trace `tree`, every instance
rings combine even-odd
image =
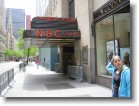
[[[18,39],[17,42],[16,46],[17,48],[22,50],[24,47],[24,42],[22,34]]]
[[[7,57],[8,58],[12,58],[13,61],[13,58],[18,57],[16,58],[20,58],[23,57],[22,53],[19,51],[15,50],[5,49],[4,51],[5,61]]]
[[[8,58],[11,54],[11,53],[9,49],[5,49],[4,51],[5,61],[7,56]]]
[[[23,39],[23,34],[24,28],[20,28],[17,33],[19,34],[17,35],[20,35],[17,41],[16,48],[16,50],[5,49],[4,51],[5,61],[8,56],[8,58],[13,57],[20,58],[27,57],[29,60],[29,56],[31,56],[35,57],[37,55],[38,51],[38,47],[30,47],[25,49],[25,43]]]
[[[28,62],[29,56],[36,56],[36,55],[38,51],[38,47],[33,46],[35,47],[30,47],[25,49],[24,44],[25,46],[25,43],[23,39],[23,33],[24,29],[22,27],[20,30],[19,28],[18,35],[20,35],[20,37],[18,39],[17,46],[18,50],[22,51],[22,55],[23,53],[26,57],[27,55],[27,64]]]

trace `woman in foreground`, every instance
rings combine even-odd
[[[113,56],[112,60],[111,61],[107,66],[106,68],[111,74],[112,72],[112,97],[130,97],[130,68],[129,68],[125,65],[123,63],[119,56]]]

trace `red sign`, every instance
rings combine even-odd
[[[74,18],[65,18],[49,17],[36,17],[32,19],[31,24],[31,28],[33,29],[29,30],[24,30],[23,37],[24,38],[39,38],[56,39],[80,39],[80,32],[77,27],[77,20]]]
[[[31,28],[34,29],[48,29],[46,28],[51,29],[67,30],[77,30],[78,29],[77,26],[77,20],[74,18],[64,18],[50,17],[36,17],[32,19],[31,24]]]
[[[23,36],[23,38],[30,38],[32,37],[35,38],[33,37],[40,38],[55,39],[80,39],[80,31],[76,30],[51,30],[47,29],[45,30],[38,29],[34,30],[25,30]]]
[[[43,20],[48,21],[58,21],[71,22],[76,22],[78,21],[74,18],[65,18],[51,17],[36,17],[31,20],[33,21],[45,21]]]

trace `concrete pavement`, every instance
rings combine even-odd
[[[12,84],[13,88],[9,88],[4,97],[111,97],[111,89],[95,84],[90,84],[86,82],[76,82],[75,80],[67,78],[64,74],[60,73],[52,72],[54,71],[47,70],[40,66],[38,70],[37,67],[35,63],[29,63],[29,64],[26,68],[26,72],[21,72],[23,71],[18,72],[15,76],[15,81],[17,81]]]

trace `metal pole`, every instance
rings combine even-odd
[[[28,48],[28,52],[27,61],[27,66],[28,64],[29,56],[30,48]]]

